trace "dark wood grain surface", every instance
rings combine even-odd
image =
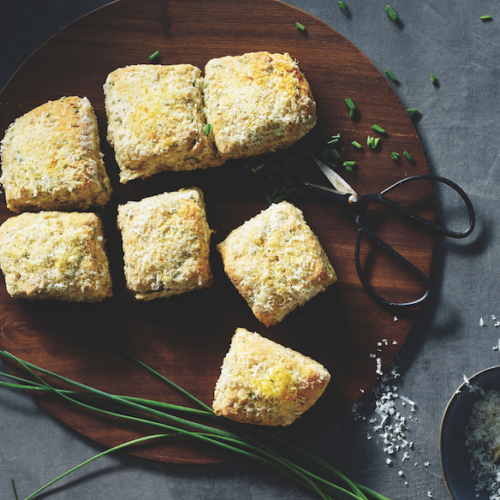
[[[357,162],[357,171],[345,177],[359,193],[378,192],[405,176],[428,172],[426,161],[411,120],[385,78],[356,47],[329,26],[293,7],[271,0],[238,1],[220,0],[145,1],[121,0],[76,21],[44,44],[17,72],[0,94],[0,125],[4,131],[15,118],[49,100],[68,95],[88,96],[97,112],[105,161],[115,192],[103,215],[115,296],[99,304],[74,304],[50,301],[30,302],[9,298],[2,279],[0,290],[0,347],[45,368],[111,392],[180,403],[184,400],[135,364],[94,337],[93,332],[108,337],[210,405],[221,364],[236,327],[245,327],[323,362],[333,378],[321,401],[283,433],[294,440],[345,413],[377,379],[375,354],[386,369],[406,339],[419,310],[396,311],[382,308],[371,300],[361,286],[354,265],[355,228],[348,213],[309,194],[288,199],[304,211],[305,218],[322,243],[338,275],[337,283],[270,329],[259,323],[226,277],[214,246],[237,226],[267,207],[266,195],[278,187],[267,177],[268,165],[254,173],[240,161],[203,171],[161,174],[121,186],[112,150],[105,141],[106,121],[102,86],[108,73],[125,65],[147,63],[149,55],[159,49],[161,64],[191,63],[202,68],[210,58],[255,51],[288,52],[296,59],[309,81],[318,106],[318,125],[306,145],[322,143],[340,131],[346,148],[342,156]],[[199,186],[205,193],[209,225],[215,232],[212,239],[213,286],[205,290],[146,303],[134,302],[125,287],[120,236],[116,228],[116,205],[166,191],[192,186]],[[374,226],[385,239],[428,275],[432,259],[433,236],[380,209],[369,214]],[[144,431],[86,414],[46,397],[35,396],[46,409],[75,430],[109,447],[139,435]],[[389,299],[410,300],[420,295],[422,286],[390,262],[389,258],[363,241],[363,265],[377,289]],[[187,441],[136,448],[135,454],[158,461],[194,463],[216,462],[230,458]],[[390,198],[433,218],[432,187],[424,183],[392,193]],[[374,123],[387,130],[378,148],[359,151],[350,145],[355,139],[364,145]],[[359,110],[352,121],[343,100],[350,96]],[[392,161],[390,152],[410,151],[413,160]],[[13,216],[1,200],[0,221]],[[305,34],[294,27],[297,20],[307,27]],[[311,170],[311,178],[324,183],[322,176]]]

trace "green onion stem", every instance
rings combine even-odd
[[[11,484],[13,491],[15,500],[19,500],[18,499],[17,493],[15,485],[13,478],[11,478]]]
[[[158,57],[160,53],[159,50],[157,50],[148,57],[149,61],[151,62]]]
[[[396,23],[398,19],[398,17],[396,13],[392,8],[390,5],[388,5],[385,10],[387,14],[391,19],[394,23]]]
[[[31,500],[35,496],[61,479],[73,472],[93,461],[105,455],[123,448],[137,444],[145,441],[167,437],[172,436],[171,434],[156,434],[136,439],[116,446],[96,455],[67,471],[51,481],[27,497],[25,500]]]
[[[390,70],[386,70],[385,72],[389,79],[393,81],[398,83],[398,79],[395,76]]]
[[[383,134],[387,132],[381,127],[375,124],[371,126],[371,128],[376,131]]]

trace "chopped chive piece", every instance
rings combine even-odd
[[[327,160],[330,155],[330,151],[327,147],[323,152],[322,154],[322,158],[323,160]]]
[[[394,152],[391,153],[391,158],[396,161],[398,161],[400,159],[400,155],[398,153]]]
[[[412,160],[412,156],[405,150],[403,153],[403,154],[408,160]]]
[[[367,146],[373,147],[373,142],[374,138],[370,136],[367,136]]]
[[[355,166],[356,162],[354,161],[344,161],[343,164],[344,168],[345,167],[351,166],[349,167]]]
[[[272,204],[272,200],[270,195],[267,194],[266,197],[266,199],[269,205],[271,205]]]
[[[434,84],[436,83],[436,78],[434,74],[432,74],[430,75],[431,83]]]
[[[389,79],[393,81],[394,82],[398,82],[398,80],[395,76],[390,70],[386,70],[385,72]]]
[[[387,132],[381,127],[375,124],[374,126],[373,124],[371,128],[376,131],[383,134]]]
[[[377,147],[380,140],[380,138],[376,137],[378,138],[373,138],[373,142],[372,147],[374,149]]]
[[[391,19],[396,24],[398,17],[396,13],[392,8],[390,5],[388,5],[385,10],[387,14]]]
[[[344,2],[345,1],[341,1],[339,2],[338,2],[340,9],[345,11],[346,9],[347,11],[347,8]]]
[[[483,15],[485,16],[481,16],[480,19],[484,21],[489,20],[493,19],[492,18],[492,16],[490,15]]]
[[[336,144],[340,142],[339,139],[335,138],[336,139],[333,139],[327,142],[328,145],[332,145]]]
[[[15,499],[16,500],[18,500],[17,492],[15,486],[15,484],[13,478],[11,478],[11,483]]]
[[[211,128],[211,124],[209,123],[208,122],[205,128],[205,134],[208,135],[210,134]]]
[[[406,109],[407,113],[412,114],[419,113],[419,109],[417,108],[408,108],[410,109]]]
[[[350,109],[349,111],[349,115],[352,120],[355,114],[355,110],[354,109]]]
[[[160,53],[158,49],[157,51],[156,51],[150,55],[148,59],[149,59],[150,63],[151,62],[158,57]]]
[[[338,168],[336,167],[338,166],[334,163],[330,161],[327,161],[326,164],[330,167],[334,169]]]
[[[340,140],[341,136],[341,134],[339,133],[336,135],[332,135],[332,139]]]
[[[353,141],[351,144],[358,149],[361,150],[363,149],[361,144],[356,141]]]
[[[340,155],[336,149],[331,149],[333,150],[330,150],[331,155],[335,158],[338,159],[340,158]]]
[[[354,110],[356,109],[356,105],[354,103],[351,98],[347,98],[344,100],[346,104],[350,110]]]
[[[310,151],[306,149],[302,149],[302,151],[303,155],[312,159],[314,159],[314,155]]]
[[[306,29],[301,23],[297,22],[296,23],[296,28],[303,32],[307,31],[306,30]]]
[[[346,171],[347,171],[351,173],[355,172],[354,171],[352,167],[351,166],[347,166],[345,167]]]

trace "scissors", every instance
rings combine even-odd
[[[427,276],[393,248],[380,238],[363,223],[363,215],[371,203],[377,203],[385,206],[421,225],[425,226],[441,234],[454,238],[463,238],[467,236],[473,231],[475,223],[475,214],[471,201],[463,190],[456,184],[450,180],[439,176],[428,174],[410,176],[399,181],[387,188],[380,194],[368,194],[358,195],[350,185],[338,174],[318,159],[313,159],[330,182],[334,188],[327,187],[303,181],[304,185],[315,192],[342,206],[349,208],[353,221],[358,227],[355,254],[356,269],[361,283],[370,296],[381,305],[401,308],[419,305],[427,299],[430,293],[430,284]],[[425,179],[436,181],[448,185],[458,193],[467,207],[469,219],[468,227],[463,232],[457,232],[438,225],[383,196],[402,185],[411,182]],[[395,302],[387,300],[376,293],[369,283],[362,270],[360,259],[360,246],[362,233],[422,281],[425,287],[425,291],[421,297],[409,302]]]

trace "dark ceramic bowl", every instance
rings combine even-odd
[[[442,419],[440,433],[440,456],[442,473],[448,493],[453,500],[469,500],[473,499],[488,500],[489,494],[484,490],[477,492],[474,488],[474,481],[470,478],[469,467],[469,457],[464,444],[465,440],[465,430],[470,417],[473,404],[480,398],[480,392],[470,390],[465,381],[453,395],[447,406]],[[485,391],[493,389],[500,390],[500,365],[481,371],[468,379],[470,386],[480,387]]]

